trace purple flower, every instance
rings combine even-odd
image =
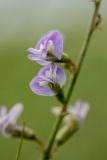
[[[66,81],[66,77],[65,74],[61,68],[57,67],[57,65],[55,64],[51,64],[51,65],[43,67],[39,72],[37,76],[35,77],[34,78],[30,83],[30,87],[32,91],[36,94],[46,96],[52,96],[58,94],[58,92],[64,85]]]
[[[78,126],[80,126],[82,124],[86,117],[90,107],[89,108],[89,104],[85,102],[79,101],[78,101],[73,105],[69,105],[67,109],[67,114],[64,118],[64,122],[67,124],[72,126],[72,123],[75,121],[77,121]],[[54,107],[52,110],[53,113],[58,116],[60,114],[61,110],[61,108],[59,107]]]
[[[18,118],[22,112],[23,110],[23,105],[20,103],[18,103],[14,105],[10,112],[7,113],[7,108],[4,106],[0,107],[0,133],[4,135],[5,137],[9,137],[12,136],[11,130],[9,129],[10,125],[13,129],[14,128],[18,125],[16,123]]]
[[[63,49],[63,38],[62,34],[58,31],[52,31],[48,33],[42,37],[40,39],[35,47],[36,48],[30,48],[27,50],[29,53],[28,58],[31,60],[33,60],[42,65],[47,65],[58,59],[59,60],[60,60],[62,55]]]

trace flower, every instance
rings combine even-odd
[[[71,120],[76,120],[78,122],[78,126],[79,128],[84,121],[86,117],[90,107],[89,108],[89,104],[85,102],[79,101],[77,101],[74,106],[69,106],[68,111],[69,115],[68,113],[68,116],[65,117],[65,121],[66,123],[71,122],[73,121]]]
[[[65,74],[61,68],[57,67],[57,65],[53,63],[51,65],[43,67],[39,72],[36,77],[34,77],[32,81],[30,83],[30,87],[32,91],[36,94],[46,96],[50,96],[57,95],[59,91],[64,85],[66,81],[66,77]]]
[[[11,132],[11,128],[12,130],[13,131],[13,129],[17,127],[17,124],[16,123],[18,118],[22,112],[23,110],[23,105],[20,103],[16,103],[18,104],[15,104],[11,110],[9,110],[11,111],[7,113],[7,108],[4,106],[0,107],[0,133],[6,137],[8,137],[12,136],[12,133],[14,132]]]
[[[67,125],[72,125],[72,124],[75,120],[78,124],[78,127],[81,126],[81,125],[85,119],[89,110],[89,108],[90,108],[88,103],[80,101],[78,101],[74,104],[76,105],[69,105],[67,109],[67,112],[64,118],[64,123],[69,124]],[[52,109],[52,113],[53,113],[58,116],[60,114],[61,110],[61,108],[59,107],[55,107]]]
[[[31,60],[33,60],[42,65],[47,65],[58,59],[59,60],[60,60],[62,55],[63,49],[63,38],[62,34],[58,31],[52,31],[48,33],[42,37],[40,39],[35,47],[36,48],[30,48],[27,50],[29,54],[28,57]]]
[[[75,104],[75,105],[68,106],[67,111],[63,120],[64,124],[60,129],[57,134],[55,140],[57,145],[61,145],[65,142],[72,136],[75,134],[73,133],[76,133],[81,126],[84,121],[89,110],[89,104],[81,101],[77,101]],[[61,112],[61,108],[57,107],[53,108],[52,112],[56,115],[58,116]]]

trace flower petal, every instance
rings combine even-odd
[[[43,67],[39,72],[36,77],[34,77],[32,81],[30,83],[30,87],[33,92],[39,95],[50,96],[51,96],[55,95],[57,91],[52,91],[55,89],[53,88],[55,85],[59,85],[59,87],[63,87],[64,83],[65,85],[66,77],[62,69],[58,67],[57,66],[57,65],[52,63],[51,65]],[[52,88],[49,87],[49,85],[52,85]]]
[[[16,126],[16,122],[21,113],[22,113],[23,109],[23,105],[20,103],[16,103],[18,104],[14,105],[10,112],[6,114],[2,113],[5,115],[1,118],[0,116],[1,120],[0,121],[0,132],[6,137],[10,137],[11,135],[10,131],[8,129],[9,126],[11,126],[15,127]],[[6,113],[6,110],[2,111],[4,112],[5,111]]]
[[[85,119],[86,116],[88,112],[90,107],[89,108],[89,104],[81,101],[77,101],[75,105],[75,109],[77,110],[77,114],[80,119]]]
[[[71,114],[72,115],[78,119],[79,121],[83,121],[85,118],[88,112],[90,107],[89,108],[89,104],[81,101],[77,101],[74,106],[70,106],[69,109],[69,111]]]
[[[5,106],[1,106],[0,109],[0,120],[6,115],[7,111],[6,107]]]
[[[57,69],[56,76],[56,80],[59,85],[60,83],[61,88],[62,87],[65,85],[66,81],[66,76],[64,72],[61,68],[58,67]]]
[[[50,32],[45,35],[41,37],[39,41],[35,47],[36,48],[30,48],[27,50],[30,54],[28,56],[29,59],[32,60],[33,60],[42,65],[47,65],[51,63],[57,59],[57,57],[60,61],[62,55],[63,49],[63,38],[62,34],[58,31],[52,31]]]
[[[41,44],[45,45],[47,42],[48,38],[48,34],[47,34],[43,36],[42,36],[38,42],[35,47],[36,49],[40,49]]]
[[[40,76],[44,76],[53,80],[56,79],[56,75],[57,69],[58,68],[56,64],[52,63],[52,64],[44,67],[39,71],[38,75]]]
[[[53,47],[52,49],[53,51],[53,55],[54,53],[56,57],[60,60],[62,55],[63,49],[63,38],[62,34],[58,31],[53,31],[49,33],[49,35],[48,42],[50,39],[53,43]]]
[[[45,76],[47,72],[51,71],[50,70],[50,66],[52,65],[47,65],[49,66],[45,66],[41,68],[38,74],[38,76]]]
[[[40,78],[36,76],[36,77],[33,78],[30,83],[30,87],[32,91],[33,92],[38,95],[48,96],[52,96],[56,94],[47,86],[48,85],[44,86],[40,85],[40,83],[43,83],[43,80]],[[47,84],[47,81],[44,81],[44,84],[46,82]]]
[[[11,110],[7,115],[5,119],[4,124],[6,126],[9,124],[15,124],[18,118],[22,112],[23,110],[23,104],[19,103],[15,104]]]
[[[57,83],[62,87],[63,87],[66,81],[66,76],[64,72],[61,68],[57,67],[57,65],[53,63],[51,65],[43,67],[39,72],[38,75],[41,76],[46,76],[46,73],[48,73],[52,76],[50,78]]]
[[[46,52],[42,53],[42,52],[33,48],[30,48],[27,50],[29,54],[28,57],[28,59],[35,61],[40,64],[43,65],[47,65],[51,63],[50,61],[45,60],[46,55],[47,53]]]

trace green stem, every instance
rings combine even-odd
[[[99,9],[101,1],[102,0],[100,0],[98,4],[95,6],[95,11],[94,9],[93,15],[91,21],[91,22],[87,31],[86,36],[84,40],[83,45],[81,49],[77,63],[77,70],[72,80],[71,85],[68,92],[66,100],[66,103],[67,105],[71,96],[75,85],[80,71],[85,57],[86,53],[88,49],[91,38],[92,35],[95,29],[95,22]]]
[[[56,135],[60,127],[62,120],[64,116],[64,113],[63,115],[65,108],[66,110],[66,106],[64,104],[62,107],[61,113],[57,120],[56,121],[55,125],[52,131],[52,135],[50,137],[49,142],[46,149],[43,159],[43,160],[47,160],[50,159],[51,155],[51,153],[50,152],[53,146]]]
[[[21,151],[23,139],[23,135],[25,126],[25,124],[24,122],[22,131],[19,144],[18,149],[16,156],[16,160],[19,160],[20,158]]]
[[[73,91],[75,85],[79,74],[81,69],[81,67],[83,63],[83,61],[85,57],[89,44],[90,40],[94,30],[95,30],[95,24],[96,18],[98,14],[99,9],[101,2],[101,0],[97,1],[99,2],[95,2],[96,4],[95,3],[95,7],[92,17],[91,22],[89,26],[88,30],[86,34],[86,37],[85,37],[83,45],[79,55],[79,58],[77,64],[77,72],[75,73],[73,78],[71,84],[70,88],[68,92],[67,97],[65,101],[65,103],[63,103],[63,106],[60,114],[56,122],[55,126],[53,130],[50,138],[48,144],[44,153],[43,160],[49,160],[51,157],[51,153],[54,143],[55,138],[58,131],[62,122],[64,115],[65,114],[63,114],[66,109],[67,106]]]

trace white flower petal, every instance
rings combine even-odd
[[[7,110],[6,106],[1,106],[0,109],[0,119],[6,115],[7,111]]]
[[[11,110],[7,115],[9,122],[10,123],[14,124],[14,122],[15,124],[17,120],[21,113],[22,113],[23,109],[23,104],[22,103],[18,103],[16,104],[15,104]]]

